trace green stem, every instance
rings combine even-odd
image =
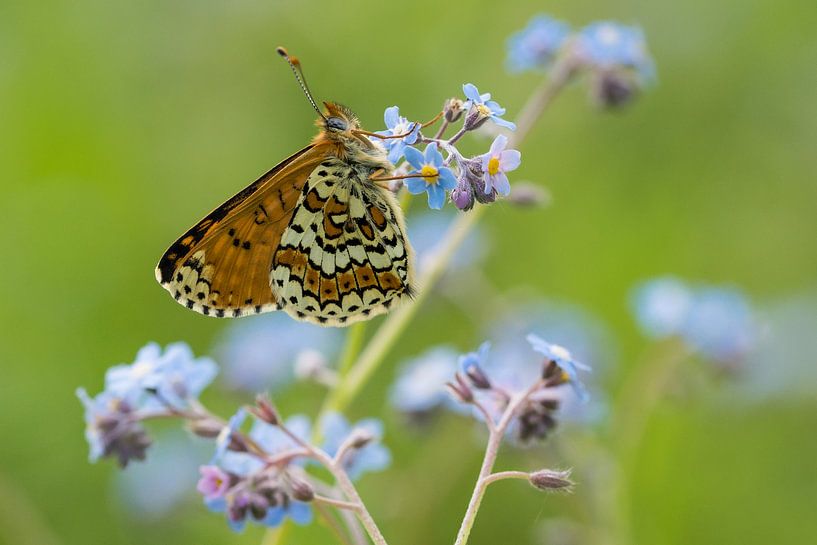
[[[366,322],[358,322],[348,328],[348,331],[345,346],[338,367],[338,372],[341,379],[347,374],[359,354],[365,338]]]

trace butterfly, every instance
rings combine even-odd
[[[383,137],[361,129],[358,119],[347,107],[326,101],[321,112],[311,95],[298,60],[281,48],[277,51],[288,61],[300,86],[320,116],[315,123],[321,130],[309,145],[283,161],[205,217],[176,240],[162,256],[155,270],[157,280],[179,303],[206,316],[233,317],[283,310],[293,318],[326,326],[344,326],[380,315],[414,294],[412,253],[400,205],[383,181],[395,168],[387,159],[384,147],[366,136]]]

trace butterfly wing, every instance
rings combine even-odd
[[[401,210],[393,195],[369,181],[367,173],[359,173],[354,166],[334,158],[322,162],[310,176],[272,260],[271,285],[280,305],[294,318],[328,326],[343,326],[387,312],[397,302],[412,295],[412,251],[407,239]]]
[[[308,177],[324,157],[321,146],[311,145],[286,159],[235,196],[219,207],[181,236],[164,254],[156,269],[156,278],[179,303],[202,314],[219,317],[233,317],[279,309],[279,305],[269,285],[269,271],[273,256],[298,204]]]

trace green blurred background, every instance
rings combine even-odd
[[[409,117],[426,118],[468,80],[493,93],[513,116],[539,81],[536,75],[508,76],[503,67],[505,37],[541,10],[579,26],[604,17],[643,25],[658,68],[659,85],[619,115],[594,112],[580,86],[569,88],[525,142],[520,176],[548,186],[554,205],[538,213],[497,205],[486,216],[485,229],[496,242],[484,271],[502,291],[523,284],[542,296],[578,302],[606,320],[615,336],[618,366],[609,383],[613,391],[646,350],[627,310],[626,294],[636,280],[663,273],[742,286],[762,309],[786,300],[813,306],[817,275],[817,152],[817,109],[814,104],[817,13],[812,0],[636,1],[460,2],[165,1],[121,2],[82,0],[0,3],[0,223],[5,257],[0,265],[0,438],[0,542],[12,544],[254,544],[262,538],[258,528],[236,536],[195,501],[158,520],[140,521],[111,493],[112,463],[89,464],[76,385],[99,391],[104,368],[130,359],[144,342],[185,340],[203,354],[229,323],[200,317],[173,303],[153,279],[153,266],[170,241],[208,210],[312,138],[314,115],[273,48],[283,43],[302,59],[316,96],[349,104],[369,129],[381,129],[383,108],[397,103]],[[817,543],[817,406],[811,381],[795,395],[782,390],[746,403],[713,386],[697,397],[664,402],[651,420],[633,471],[628,474],[634,543],[691,544]],[[439,302],[422,314],[351,411],[352,415],[385,414],[395,465],[386,473],[365,478],[360,489],[393,545],[452,543],[482,453],[462,445],[469,423],[445,418],[420,438],[385,408],[385,393],[399,358],[446,339],[472,349],[479,336],[457,310]],[[503,484],[490,491],[473,535],[473,545],[547,543],[546,521],[580,511],[591,526],[595,521],[580,484],[573,496],[541,495],[522,485]],[[573,466],[569,449],[552,447],[502,457],[501,467]],[[284,411],[316,410],[321,390],[303,385],[280,398]],[[785,374],[817,363],[791,344],[785,357],[764,362]],[[315,527],[295,534],[292,543],[330,543],[325,531]],[[205,399],[226,412],[242,398],[212,390]]]

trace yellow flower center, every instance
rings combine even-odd
[[[476,108],[480,115],[487,117],[491,116],[492,112],[485,104],[477,104]]]
[[[422,167],[420,172],[426,183],[429,185],[437,183],[438,169],[433,166],[427,164]]]
[[[496,175],[499,171],[500,167],[500,162],[498,156],[492,156],[488,162],[487,168],[488,170],[488,174],[492,176]]]

